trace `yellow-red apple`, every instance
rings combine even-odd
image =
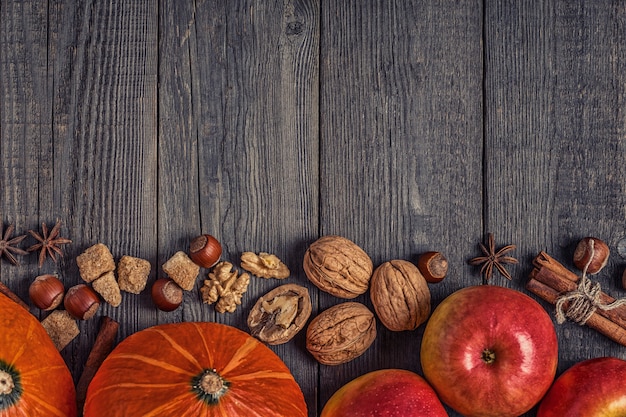
[[[603,357],[586,360],[575,364],[558,377],[542,401],[536,417],[626,417],[626,388],[624,384],[626,380],[626,361],[612,357]]]
[[[394,417],[447,417],[448,415],[431,386],[419,375],[411,371],[398,369],[382,369],[365,374],[349,382],[334,393],[323,408],[320,417],[373,417],[377,416]]]

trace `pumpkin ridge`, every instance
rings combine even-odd
[[[204,347],[204,353],[206,357],[207,361],[207,363],[212,364],[214,363],[215,359],[212,354],[204,334],[202,331],[201,327],[196,322],[192,322],[192,324],[202,342],[202,346]]]
[[[32,390],[27,391],[29,392],[24,392],[22,396],[23,401],[26,403],[34,402],[38,404],[43,408],[52,413],[52,415],[60,417],[66,417],[65,413],[57,408],[52,406],[44,400],[37,395],[33,394]]]
[[[169,343],[171,347],[183,357],[188,360],[191,364],[195,366],[199,369],[203,369],[203,367],[197,360],[194,356],[190,354],[188,350],[184,348],[180,345],[165,331],[161,329],[154,329],[154,331],[161,335]]]
[[[252,351],[256,349],[260,344],[256,339],[250,337],[244,341],[243,345],[237,349],[224,368],[219,372],[224,376],[231,371],[236,368],[247,359],[247,356],[250,356]]]
[[[241,398],[241,396],[237,395],[233,395],[233,399],[230,401],[236,401],[240,403],[238,405],[240,408],[245,407],[249,414],[246,414],[246,417],[264,417],[264,415],[259,413],[257,409],[254,409],[248,406],[245,400],[245,398]],[[273,411],[277,411],[274,409],[270,410]],[[297,412],[296,415],[298,414]]]
[[[230,377],[232,381],[252,381],[260,379],[258,378],[268,379],[291,380],[294,378],[290,373],[284,372],[279,372],[273,371],[267,370],[269,371],[259,371]]]
[[[170,399],[166,402],[153,409],[148,413],[143,415],[143,417],[153,417],[162,415],[163,412],[168,411],[179,411],[180,413],[181,404],[178,403],[179,401],[188,399],[190,393],[184,393],[172,399]],[[184,406],[188,406],[186,403]]]
[[[26,344],[23,344],[19,349],[15,351],[15,355],[14,356],[9,363],[9,364],[14,366],[19,360],[22,356],[26,350]],[[31,321],[28,323],[28,327],[25,334],[25,340],[31,341],[33,337],[34,327],[35,329],[35,323]],[[26,361],[27,365],[30,361]]]
[[[190,377],[194,376],[194,374],[182,368],[175,366],[163,361],[154,359],[143,355],[137,354],[124,353],[126,354],[119,354],[113,359],[123,359],[121,360],[127,359],[136,360],[165,370],[184,375]]]
[[[43,371],[50,371],[61,370],[65,368],[65,366],[63,365],[54,365],[56,366],[41,367],[34,369],[28,370],[24,372],[21,372],[22,378],[27,378],[33,376],[37,376]]]

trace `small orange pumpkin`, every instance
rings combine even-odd
[[[22,307],[2,294],[0,294],[0,417],[75,417],[77,413],[75,388],[71,374],[64,361],[43,327],[36,318]]]
[[[158,325],[138,332],[128,337],[115,348],[99,368],[88,389],[83,417],[197,417],[307,417],[307,407],[301,390],[287,367],[272,350],[245,332],[223,324],[204,322],[188,322]]]

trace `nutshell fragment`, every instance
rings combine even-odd
[[[237,271],[233,269],[233,265],[227,261],[222,261],[215,266],[208,276],[200,290],[203,303],[210,304],[216,303],[215,308],[219,313],[230,312],[234,312],[241,303],[242,296],[247,290],[249,282],[249,275],[245,273],[239,275]]]
[[[294,284],[286,284],[278,287],[261,297],[250,311],[247,322],[253,336],[266,343],[274,345],[285,343],[290,340],[303,328],[311,314],[312,308],[310,296],[307,288]]]
[[[241,256],[241,267],[254,275],[263,278],[271,278],[282,279],[286,278],[291,274],[288,268],[276,255],[264,252],[260,252],[258,255],[252,252],[243,252]]]

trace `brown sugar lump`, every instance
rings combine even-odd
[[[79,335],[80,331],[76,321],[66,310],[55,310],[43,320],[41,323],[52,340],[58,351],[60,351]]]
[[[120,288],[116,279],[113,271],[109,271],[103,275],[92,282],[92,286],[95,291],[109,304],[114,307],[118,307],[121,303],[122,299]]]
[[[178,251],[169,260],[164,263],[162,267],[164,272],[184,290],[189,291],[193,289],[196,280],[199,274],[200,268],[197,264],[196,265],[184,251]]]
[[[115,264],[114,259],[108,247],[102,243],[98,243],[88,248],[76,258],[76,260],[79,270],[80,275],[84,281],[90,283],[104,274],[115,269]]]
[[[135,294],[139,294],[145,288],[151,268],[150,263],[146,260],[126,255],[124,255],[119,261],[117,269],[118,282],[120,290]]]

